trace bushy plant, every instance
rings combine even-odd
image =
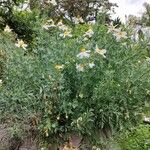
[[[122,150],[141,150],[141,149],[145,150],[149,150],[150,146],[150,128],[147,124],[147,126],[143,125],[140,125],[140,126],[132,128],[130,131],[126,131],[122,133],[119,137],[119,143]]]
[[[90,135],[90,139],[94,142],[100,140],[95,136],[101,131],[107,137],[109,132],[131,126],[136,124],[142,115],[145,101],[148,101],[150,96],[148,90],[150,86],[150,80],[149,59],[145,57],[145,45],[133,43],[125,32],[118,29],[112,29],[104,25],[78,25],[71,29],[67,27],[60,21],[58,25],[48,26],[37,28],[38,34],[35,40],[35,46],[31,52],[26,52],[26,49],[18,48],[8,39],[2,44],[7,58],[4,62],[5,66],[5,70],[3,71],[2,82],[0,89],[0,117],[3,122],[9,122],[25,124],[36,127],[44,139],[48,141],[52,136],[54,141],[62,139],[70,133],[79,133],[84,136]]]

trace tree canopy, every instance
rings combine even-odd
[[[141,22],[145,24],[146,26],[150,26],[150,4],[148,3],[144,3],[143,5],[145,8],[145,10],[143,14],[142,15]]]

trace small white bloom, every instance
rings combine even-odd
[[[86,37],[84,37],[83,41],[87,41],[90,40]]]
[[[44,29],[49,30],[49,28],[56,27],[53,20],[51,19],[46,21],[48,22],[44,25],[43,26]]]
[[[84,96],[83,93],[80,93],[79,96],[81,98],[85,97]]]
[[[50,20],[47,20],[47,24],[51,27],[56,27],[56,26],[53,20],[52,19],[48,19]]]
[[[84,21],[82,17],[79,17],[78,19],[80,23],[84,23]]]
[[[49,30],[49,25],[43,25],[42,27],[47,30]]]
[[[150,63],[150,57],[146,57],[146,61]]]
[[[47,23],[54,24],[54,21],[51,19],[50,19],[46,21],[49,22]]]
[[[17,43],[15,43],[16,46],[21,48],[26,49],[27,45],[28,44],[25,44],[23,40],[19,40],[18,38]]]
[[[26,12],[31,13],[32,12],[30,8],[28,8],[24,11],[28,11]]]
[[[91,38],[92,37],[94,33],[92,29],[90,29],[83,35],[86,37]]]
[[[57,4],[56,0],[48,0],[48,3],[50,3],[55,6],[57,5]]]
[[[62,20],[60,20],[57,24],[58,27],[64,25],[62,22]]]
[[[92,61],[92,63],[89,63],[89,67],[91,68],[95,67],[95,65]]]
[[[119,41],[123,38],[126,39],[127,37],[127,33],[124,31],[120,31],[122,30],[118,29],[114,32],[114,36],[115,36],[117,41]]]
[[[90,53],[89,49],[88,51],[86,51],[84,50],[80,52],[77,56],[77,57],[81,59],[85,58],[89,58],[90,56],[89,52]]]
[[[62,20],[61,20],[57,23],[57,28],[58,26],[59,30],[66,31],[68,30],[68,27],[62,23]]]
[[[55,69],[60,70],[64,68],[64,65],[55,65]]]
[[[58,27],[60,31],[61,30],[64,31],[68,30],[68,27],[64,25]]]
[[[5,28],[4,27],[4,32],[11,32],[12,30],[7,24]]]
[[[46,30],[49,30],[49,28],[53,27],[53,26],[45,24],[44,26],[43,24],[43,28]]]
[[[56,27],[55,24],[50,24],[49,27],[51,28],[52,27]]]
[[[60,34],[60,37],[66,38],[67,37],[72,37],[71,31],[67,31],[67,29],[65,32]]]
[[[145,116],[144,121],[149,122],[150,122],[150,118],[146,117]]]
[[[88,21],[89,26],[90,25],[93,25],[97,22],[94,20],[90,21]]]
[[[76,67],[77,71],[82,72],[84,72],[84,65],[82,64],[76,64]]]
[[[84,23],[84,21],[82,17],[78,16],[79,17],[75,17],[74,20],[75,24]]]
[[[116,32],[117,31],[116,26],[111,25],[111,26],[108,27],[108,29],[107,33],[114,32]]]
[[[68,119],[68,115],[66,113],[66,119]]]
[[[77,120],[77,122],[82,122],[83,118],[82,120],[82,117],[79,117]]]
[[[0,80],[0,84],[1,86],[3,82],[1,78]]]
[[[105,58],[107,57],[105,55],[106,53],[107,52],[106,49],[99,49],[97,45],[96,44],[95,53],[97,53],[101,55]]]

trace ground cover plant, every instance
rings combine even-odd
[[[143,149],[144,150],[148,150],[150,147],[150,130],[149,126],[140,125],[139,127],[133,128],[129,131],[127,131],[120,135],[119,140],[119,142],[121,146],[120,146],[122,150],[139,150]]]
[[[104,148],[103,143],[104,139],[111,137],[115,132],[123,129],[127,129],[138,124],[143,116],[145,104],[149,102],[150,96],[150,59],[148,56],[148,44],[146,41],[132,42],[132,35],[129,29],[122,26],[116,28],[111,25],[95,23],[95,24],[83,23],[81,18],[77,18],[78,22],[75,26],[68,26],[62,21],[55,22],[49,18],[39,18],[31,28],[36,34],[32,42],[28,42],[18,38],[12,29],[7,24],[0,34],[0,107],[0,121],[7,124],[15,136],[22,136],[28,132],[38,136],[41,141],[41,147],[47,149],[49,145],[55,143],[58,147],[63,143],[71,141],[70,137],[74,134],[81,136],[83,140],[87,140],[89,149],[95,145],[100,148]]]

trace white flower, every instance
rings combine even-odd
[[[83,41],[87,41],[90,40],[86,37],[84,37]]]
[[[49,25],[45,24],[44,26],[43,24],[43,28],[47,30],[49,30],[49,28],[54,27],[56,26],[53,24]]]
[[[30,8],[26,8],[28,9],[24,10],[30,13],[32,12]]]
[[[60,70],[64,68],[64,65],[55,65],[55,69]]]
[[[84,65],[82,64],[76,64],[76,67],[77,71],[82,72],[84,72]]]
[[[80,127],[80,123],[81,124],[83,120],[82,117],[79,117],[76,122],[77,122],[77,126]]]
[[[95,66],[95,64],[93,62],[88,64],[90,68],[96,67]]]
[[[108,29],[107,33],[108,33],[112,32],[114,36],[115,36],[117,41],[119,41],[123,38],[126,39],[127,37],[127,33],[125,31],[121,31],[121,28],[115,28],[117,27],[112,25],[108,27]]]
[[[60,34],[60,37],[66,38],[64,37],[72,37],[71,31],[67,31],[67,29],[65,32]]]
[[[1,78],[0,80],[0,84],[1,86],[3,82]]]
[[[86,37],[91,38],[94,33],[92,29],[90,29],[83,35]]]
[[[78,19],[80,23],[84,23],[84,21],[82,17],[79,17]]]
[[[121,31],[121,29],[116,29],[114,33],[114,37],[115,36],[117,41],[119,41],[123,38],[126,39],[127,37],[127,33],[125,31]]]
[[[89,52],[90,53],[89,49],[88,51],[85,51],[85,49],[81,49],[81,52],[76,56],[81,59],[84,58],[89,58],[90,56]]]
[[[85,97],[84,96],[83,93],[80,93],[79,96],[81,98]]]
[[[75,17],[74,20],[75,24],[84,23],[84,21],[82,17],[78,16],[79,17]]]
[[[54,21],[51,19],[50,19],[46,21],[49,22],[47,23],[54,24]]]
[[[57,27],[53,24],[49,24],[51,25],[44,24],[46,25],[43,25],[43,28],[47,30],[50,28],[55,27]]]
[[[51,19],[46,21],[48,22],[44,25],[43,26],[44,29],[49,30],[49,28],[54,27],[56,27],[56,25],[55,25],[53,20]]]
[[[21,48],[26,49],[27,45],[28,44],[25,44],[23,40],[19,40],[18,38],[17,43],[15,43],[16,46]]]
[[[83,118],[82,120],[82,117],[80,117],[77,119],[77,123],[80,122],[82,122]]]
[[[124,31],[119,32],[115,33],[116,39],[119,40],[122,38],[126,39],[127,37],[127,33]]]
[[[150,57],[146,57],[146,61],[150,63]]]
[[[65,31],[68,30],[68,27],[64,25],[60,26],[58,26],[59,30]]]
[[[94,20],[90,21],[88,23],[89,25],[93,25],[97,22]]]
[[[58,27],[64,25],[62,22],[62,20],[60,20],[57,24]]]
[[[111,26],[108,27],[108,29],[107,33],[114,32],[116,32],[117,31],[116,26],[111,25]]]
[[[68,27],[62,23],[62,20],[57,23],[57,28],[58,26],[59,30],[65,31],[68,30]]]
[[[4,32],[11,32],[12,30],[7,24],[5,28],[4,27]]]
[[[146,117],[144,119],[145,122],[150,122],[150,118]]]
[[[46,24],[42,26],[44,29],[48,30],[49,29],[49,25],[46,25]]]
[[[97,45],[96,44],[95,53],[97,53],[101,55],[105,58],[107,57],[105,55],[106,53],[107,52],[106,49],[99,49]]]
[[[49,0],[48,3],[50,3],[55,6],[57,5],[57,4],[56,0]]]

